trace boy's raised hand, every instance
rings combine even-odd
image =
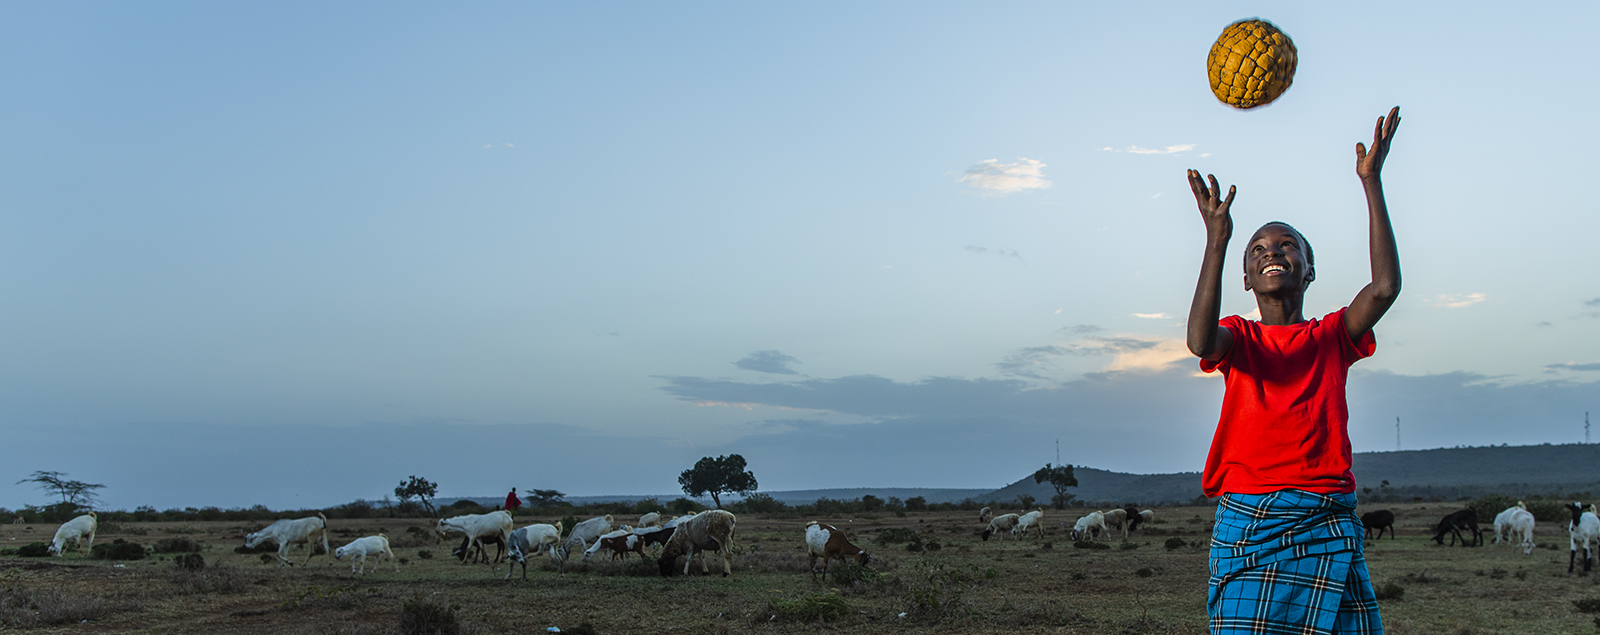
[[[1375,179],[1379,177],[1383,163],[1389,151],[1391,141],[1399,123],[1399,107],[1395,106],[1386,117],[1379,117],[1375,125],[1373,142],[1370,151],[1360,142],[1356,143],[1357,161],[1356,170],[1359,177],[1363,180]]]
[[[1236,193],[1235,186],[1230,185],[1226,199],[1220,198],[1220,186],[1214,175],[1209,175],[1209,187],[1198,171],[1192,169],[1187,171],[1187,177],[1208,232],[1208,239],[1221,239],[1224,243],[1231,237],[1232,223],[1229,209]]]

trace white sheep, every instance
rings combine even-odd
[[[459,533],[466,536],[468,544],[464,550],[462,562],[465,563],[465,554],[471,553],[473,548],[483,549],[483,538],[493,536],[503,543],[511,531],[513,524],[511,512],[503,510],[498,510],[483,514],[471,514],[439,519],[434,530],[440,536],[450,533]],[[486,558],[493,565],[498,563]]]
[[[1104,514],[1097,510],[1079,518],[1070,534],[1070,538],[1075,541],[1086,539],[1093,541],[1097,535],[1109,535],[1104,519]]]
[[[56,532],[48,551],[51,555],[58,556],[62,555],[67,542],[73,542],[80,552],[91,549],[97,529],[97,515],[92,511],[82,515],[78,516],[62,524]]]
[[[509,560],[522,566],[522,579],[527,580],[527,558],[543,552],[555,559],[563,523],[559,521],[553,525],[547,524],[535,524],[516,529],[509,534],[508,542]],[[508,572],[505,579],[510,579],[515,566],[508,564]]]
[[[1124,538],[1127,537],[1129,529],[1129,517],[1126,509],[1113,509],[1101,512],[1104,523],[1108,530],[1121,530]]]
[[[1013,535],[1017,535],[1021,537],[1025,537],[1029,530],[1037,530],[1040,538],[1043,538],[1042,509],[1037,509],[1020,516],[1017,525],[1012,531]]]
[[[1017,536],[1014,531],[1020,519],[1019,514],[1013,513],[1008,513],[994,517],[982,534],[982,540],[987,541],[989,537],[1003,531],[1012,532],[1013,537]]]
[[[294,544],[306,544],[308,549],[307,564],[312,556],[316,555],[315,543],[320,540],[324,552],[330,551],[326,536],[327,520],[321,512],[316,516],[297,519],[281,519],[276,521],[259,531],[248,534],[245,541],[245,548],[254,548],[265,541],[272,540],[279,546],[277,557],[280,562],[280,567],[293,565],[286,556],[290,546]]]
[[[662,525],[663,521],[660,512],[651,512],[640,516],[637,527],[641,528],[656,527]]]
[[[731,574],[732,549],[736,522],[735,514],[722,510],[710,510],[699,514],[680,523],[676,528],[664,547],[657,561],[663,577],[669,577],[673,574],[677,557],[682,556],[686,559],[683,572],[686,576],[695,552],[721,552],[724,558],[724,578]],[[709,575],[709,568],[702,554],[702,572]]]
[[[379,534],[356,539],[338,548],[334,552],[335,560],[341,560],[348,556],[352,558],[352,573],[364,574],[366,560],[369,555],[375,556],[374,572],[378,571],[385,556],[389,558],[397,573],[399,572],[399,562],[390,548],[389,542],[385,534]],[[360,572],[357,571],[357,559],[360,563]]]

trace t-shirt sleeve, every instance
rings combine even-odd
[[[1374,354],[1376,346],[1375,334],[1371,329],[1365,333],[1359,342],[1353,342],[1349,336],[1343,316],[1347,306],[1325,316],[1324,321],[1337,337],[1344,358],[1347,366]]]
[[[1214,361],[1199,359],[1199,367],[1202,372],[1209,373],[1219,370],[1226,371],[1230,365],[1229,360],[1239,348],[1244,331],[1239,322],[1243,319],[1236,315],[1232,315],[1220,319],[1218,324],[1229,329],[1233,337],[1233,343],[1228,352],[1221,359]]]

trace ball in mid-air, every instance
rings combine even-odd
[[[1225,29],[1211,49],[1207,62],[1207,70],[1212,91],[1220,101],[1236,108],[1249,109],[1271,103],[1290,87],[1297,64],[1296,48],[1290,38],[1273,24],[1257,18],[1235,22]]]

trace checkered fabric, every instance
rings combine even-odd
[[[1207,606],[1212,634],[1244,633],[1277,635],[1382,634],[1381,620],[1363,554],[1364,529],[1354,512],[1356,501],[1354,494],[1319,494],[1296,489],[1257,495],[1226,494],[1217,510],[1210,554],[1210,576]]]

